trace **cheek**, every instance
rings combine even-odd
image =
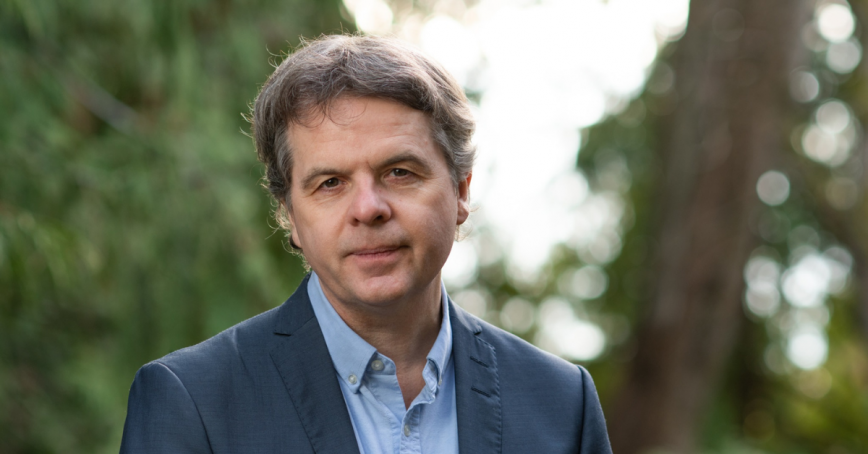
[[[306,253],[320,248],[324,234],[328,227],[321,221],[323,218],[311,215],[305,211],[296,209],[296,213],[294,217],[294,228],[292,231],[293,237],[298,245],[305,249]]]
[[[329,237],[330,227],[327,222],[323,222],[325,218],[323,219],[308,219],[300,230],[303,240],[305,240],[313,246],[319,247],[328,244],[327,238]]]
[[[447,257],[453,243],[456,225],[457,215],[454,205],[449,204],[447,200],[436,205],[436,208],[430,210],[427,216],[420,216],[416,218],[417,227],[431,245],[433,249]]]

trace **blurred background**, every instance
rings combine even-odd
[[[601,396],[615,453],[868,453],[868,204],[866,200],[868,65],[862,58],[868,2],[836,0],[215,0],[82,2],[0,1],[0,433],[0,453],[110,453],[119,448],[129,385],[141,364],[209,337],[234,324],[284,302],[304,275],[277,228],[243,115],[275,65],[305,37],[344,32],[392,34],[417,45],[443,63],[464,86],[477,114],[479,157],[471,187],[474,210],[467,238],[456,244],[442,275],[454,300],[469,311],[591,371]]]

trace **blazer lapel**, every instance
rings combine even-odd
[[[318,454],[336,453],[359,453],[353,427],[335,373],[334,367],[319,325],[312,308],[307,291],[308,276],[304,279],[290,299],[280,308],[275,326],[275,336],[270,353],[286,387],[314,451]]]
[[[494,347],[480,337],[483,329],[479,322],[458,307],[450,299],[449,304],[450,316],[453,334],[453,356],[455,375],[459,451],[463,453],[501,453],[502,435],[502,413],[496,354]]]

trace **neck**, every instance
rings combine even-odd
[[[323,290],[337,313],[349,327],[379,352],[393,360],[399,369],[402,365],[425,364],[428,353],[435,342],[440,329],[441,321],[442,294],[439,279],[435,279],[424,291],[412,295],[408,295],[404,298],[374,307],[358,304],[349,304],[337,298],[323,285]]]

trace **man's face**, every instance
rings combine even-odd
[[[456,227],[468,218],[469,175],[455,188],[445,158],[432,138],[426,114],[395,102],[371,98],[346,98],[338,99],[331,107],[330,114],[303,126],[291,125],[293,156],[290,217],[293,241],[303,249],[307,261],[320,278],[327,296],[335,304],[368,312],[385,310],[392,304],[439,294],[440,271],[450,252]]]

